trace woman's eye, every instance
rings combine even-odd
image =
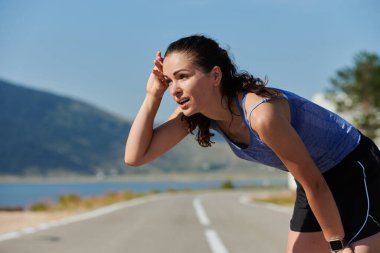
[[[179,77],[179,79],[183,79],[187,78],[187,75],[183,74],[182,73]]]

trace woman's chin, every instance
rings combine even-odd
[[[182,110],[184,116],[185,115],[187,117],[189,117],[193,115],[195,113],[191,113],[185,110]]]
[[[195,114],[197,113],[195,111],[188,108],[184,109],[185,108],[181,108],[182,113],[186,116],[189,117]]]

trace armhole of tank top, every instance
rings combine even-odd
[[[251,107],[249,111],[246,115],[247,116],[247,120],[249,127],[257,137],[258,135],[255,130],[251,127],[251,115],[254,110],[260,105],[270,100],[271,98],[266,97],[262,99],[253,105]]]

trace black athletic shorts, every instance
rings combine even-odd
[[[338,207],[344,228],[347,242],[352,243],[380,232],[380,152],[378,147],[366,136],[362,135],[359,145],[337,165],[323,174],[326,181],[330,188]],[[322,231],[308,203],[305,192],[300,184],[297,182],[297,196],[293,216],[290,222],[290,230],[300,232],[315,232]]]

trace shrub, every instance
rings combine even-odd
[[[232,181],[230,180],[226,180],[222,183],[221,188],[224,189],[234,189],[235,187]]]
[[[51,205],[47,203],[43,202],[38,202],[33,204],[32,204],[30,208],[31,212],[32,211],[38,212],[47,211],[51,209]]]
[[[61,195],[59,198],[58,202],[61,207],[74,207],[78,205],[81,201],[81,197],[79,195],[75,194],[68,194],[66,195]]]

